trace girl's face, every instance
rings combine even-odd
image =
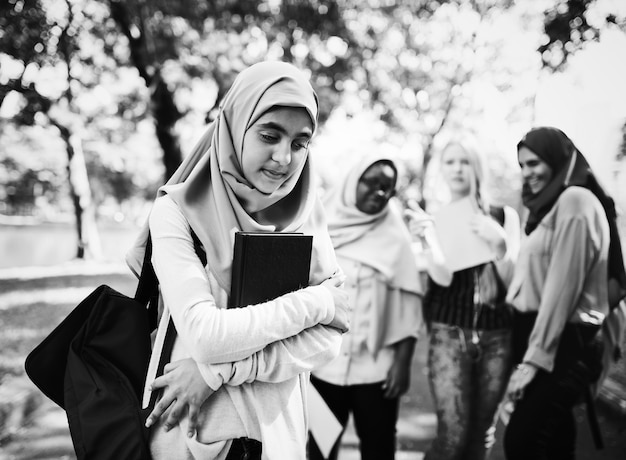
[[[553,176],[553,172],[551,167],[530,149],[525,146],[521,146],[518,151],[518,161],[521,169],[523,181],[529,188],[533,194],[537,194],[547,186]]]
[[[313,132],[313,124],[306,110],[302,108],[286,107],[277,107],[263,114],[246,132],[244,136],[242,154],[242,170],[244,176],[254,188],[265,194],[271,194],[290,178],[300,168],[307,157],[308,146]]]
[[[463,197],[469,195],[474,175],[470,161],[469,156],[462,146],[455,144],[449,144],[442,153],[442,163],[441,170],[443,178],[448,186],[453,197]]]
[[[383,162],[377,162],[370,166],[362,175],[357,183],[356,198],[356,206],[358,210],[367,214],[377,214],[383,210],[395,192],[396,176],[396,170],[390,165]]]

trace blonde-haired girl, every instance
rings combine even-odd
[[[424,301],[424,310],[430,333],[428,361],[430,382],[438,420],[437,436],[425,456],[426,460],[461,458],[466,459],[484,459],[494,441],[494,429],[496,413],[506,387],[511,365],[511,312],[505,303],[506,283],[503,268],[514,260],[519,236],[519,217],[511,207],[498,208],[490,206],[486,189],[486,171],[484,158],[471,139],[464,137],[452,140],[440,151],[440,174],[446,186],[450,203],[469,198],[475,211],[470,224],[471,231],[488,244],[496,256],[495,261],[453,271],[449,267],[453,261],[444,259],[441,251],[437,251],[438,238],[435,231],[428,240],[432,246],[424,251],[429,282]],[[425,219],[411,219],[410,227],[413,234],[423,235]]]

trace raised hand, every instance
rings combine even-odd
[[[476,214],[472,219],[470,223],[470,227],[474,233],[484,240],[495,250],[498,257],[500,258],[506,253],[506,232],[496,221],[489,216],[482,214]]]

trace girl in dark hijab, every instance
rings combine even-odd
[[[626,277],[623,260],[622,251],[616,220],[617,216],[613,199],[604,191],[592,171],[586,159],[569,138],[559,128],[542,127],[531,130],[520,142],[517,147],[525,146],[543,159],[554,171],[558,171],[551,182],[541,193],[534,194],[525,183],[522,192],[522,199],[525,206],[530,211],[525,228],[526,234],[530,234],[556,202],[562,192],[569,186],[578,186],[583,187],[591,191],[601,203],[609,222],[610,234],[609,257],[609,279],[618,283],[610,289],[620,290],[610,295],[614,303],[626,296]]]
[[[539,127],[528,132],[518,144],[518,157],[523,179],[523,202],[529,212],[525,227],[526,237],[522,245],[507,300],[515,307],[514,332],[514,357],[519,364],[511,377],[507,391],[508,398],[514,402],[515,408],[505,432],[504,445],[507,459],[573,459],[575,454],[575,424],[573,409],[582,399],[590,384],[596,380],[601,369],[597,338],[600,327],[609,310],[609,302],[616,302],[626,294],[626,277],[617,229],[614,203],[600,185],[583,155],[562,131],[549,127]]]

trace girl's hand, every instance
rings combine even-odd
[[[528,385],[534,378],[538,370],[536,366],[531,363],[523,363],[518,365],[511,376],[506,392],[506,396],[510,401],[516,402],[522,398],[523,398],[524,391]]]
[[[432,228],[433,224],[433,218],[423,210],[412,208],[404,210],[404,215],[408,220],[408,229],[413,238],[423,240],[427,237],[425,234],[427,229]]]
[[[403,361],[396,360],[393,363],[387,374],[386,381],[383,383],[384,397],[388,399],[392,399],[397,398],[406,393],[409,388],[410,382],[410,364],[409,366]]]
[[[152,391],[163,388],[163,395],[146,421],[146,428],[152,426],[168,410],[167,416],[164,426],[165,431],[170,431],[188,412],[189,424],[187,436],[191,437],[196,433],[199,408],[214,392],[206,383],[200,373],[196,363],[191,358],[170,363],[165,366],[163,375],[154,380],[150,387]]]
[[[442,286],[449,286],[452,280],[453,273],[448,267],[443,252],[436,234],[433,217],[422,210],[419,207],[411,206],[409,202],[411,209],[406,209],[404,213],[409,220],[408,227],[413,238],[418,239],[421,243],[421,251],[416,254],[416,263],[421,270],[426,270],[431,278],[438,284]]]
[[[332,321],[326,325],[339,329],[343,334],[349,330],[350,320],[351,306],[349,302],[348,295],[343,289],[337,286],[337,282],[331,278],[331,279],[324,281],[321,285],[328,289],[333,296],[335,308],[335,315]],[[343,280],[339,283],[343,285]]]
[[[394,348],[394,359],[392,365],[388,371],[386,381],[383,383],[384,397],[390,399],[397,398],[404,394],[409,389],[410,381],[410,369],[416,341],[415,337],[408,337],[392,345]]]
[[[489,216],[481,214],[476,214],[470,222],[470,227],[474,233],[487,242],[496,252],[497,257],[499,258],[503,257],[506,251],[506,234],[504,229],[493,219]]]

